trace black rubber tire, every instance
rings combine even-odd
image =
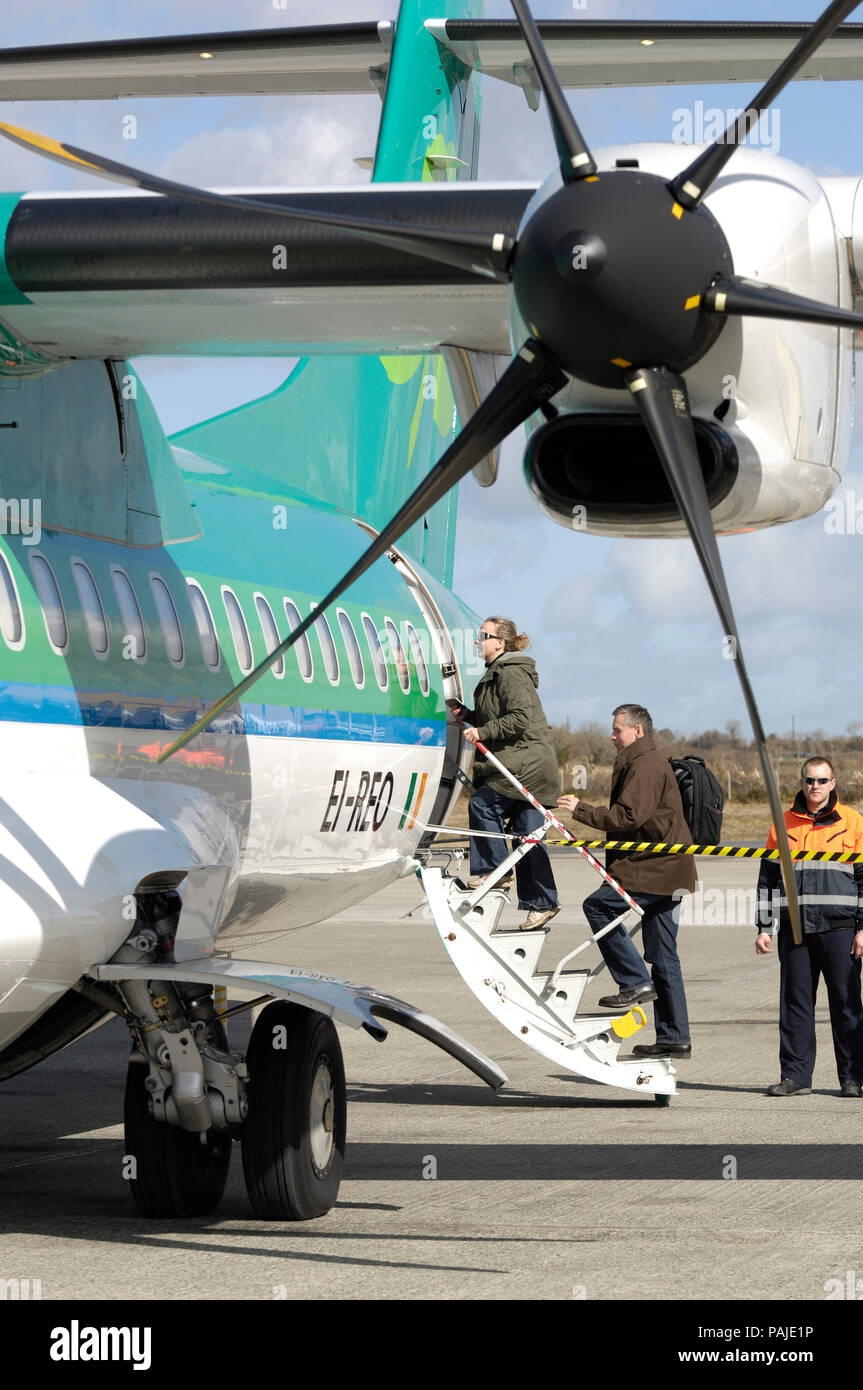
[[[336,1203],[343,1170],[346,1129],[346,1086],[341,1050],[335,1026],[327,1016],[287,1001],[276,1001],[263,1010],[252,1032],[248,1052],[248,1111],[242,1134],[243,1167],[248,1196],[256,1216],[265,1220],[303,1221],[325,1215]],[[313,1135],[312,1107],[320,1104],[322,1090],[330,1099]],[[321,1164],[315,1163],[315,1144]]]
[[[208,1215],[217,1208],[226,1187],[232,1147],[231,1133],[224,1130],[214,1132],[203,1145],[198,1134],[187,1132],[172,1124],[156,1121],[148,1110],[148,1092],[144,1084],[150,1070],[144,1062],[132,1059],[128,1067],[124,1107],[125,1133],[125,1157],[134,1156],[136,1174],[129,1183],[134,1201],[143,1215],[152,1218],[178,1217],[182,1218]]]
[[[656,1093],[654,1097],[655,1103],[661,1106],[668,1107],[671,1102],[671,1095]]]

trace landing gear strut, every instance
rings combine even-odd
[[[306,1220],[326,1214],[336,1202],[343,1169],[346,1128],[346,1087],[341,1051],[336,1030],[329,1017],[290,1002],[276,1001],[263,1010],[253,1031],[248,1050],[248,1112],[242,1135],[243,1166],[248,1196],[257,1217],[269,1220]]]

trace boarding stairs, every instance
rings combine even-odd
[[[579,1007],[592,970],[570,967],[573,958],[594,944],[589,940],[562,958],[553,969],[540,968],[548,928],[531,931],[499,929],[498,924],[504,907],[509,905],[508,892],[496,885],[522,853],[529,851],[535,840],[520,846],[480,888],[470,891],[462,880],[429,863],[418,870],[437,930],[451,960],[469,988],[494,1017],[520,1041],[560,1067],[606,1085],[653,1096],[663,1104],[676,1090],[676,1071],[670,1058],[620,1058],[619,1051],[647,1022],[643,1009],[637,1006],[623,1013],[579,1014]],[[610,931],[626,913],[605,928]]]
[[[676,1090],[676,1071],[670,1058],[619,1057],[620,1046],[647,1024],[645,1012],[637,1006],[619,1014],[578,1014],[578,1009],[588,980],[603,967],[602,962],[595,970],[564,968],[632,914],[637,919],[630,935],[639,929],[643,911],[637,902],[582,845],[577,852],[620,897],[622,912],[600,931],[562,958],[552,970],[538,968],[548,929],[500,930],[497,923],[509,899],[502,882],[513,873],[515,866],[553,827],[565,840],[575,839],[562,824],[477,737],[475,747],[543,817],[543,825],[516,845],[508,856],[474,889],[433,862],[434,852],[419,861],[418,870],[435,924],[450,958],[474,995],[518,1039],[560,1067],[604,1084],[652,1096],[665,1105]],[[452,852],[440,846],[445,860],[452,864]],[[445,826],[429,826],[434,832],[450,834]]]

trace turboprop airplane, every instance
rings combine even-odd
[[[476,620],[451,591],[455,484],[471,470],[492,483],[497,445],[522,422],[531,430],[525,461],[530,489],[556,522],[605,534],[692,536],[747,700],[776,824],[782,811],[714,537],[815,512],[840,482],[849,451],[854,297],[863,266],[856,179],[818,180],[791,161],[738,148],[751,121],[793,77],[861,75],[861,26],[838,27],[856,4],[836,0],[814,26],[771,26],[756,44],[752,25],[542,25],[516,0],[514,23],[484,23],[473,4],[403,0],[397,23],[7,51],[0,59],[0,101],[202,92],[381,90],[385,100],[369,189],[217,192],[179,185],[7,122],[0,131],[30,151],[134,187],[124,194],[1,195],[0,440],[6,531],[0,546],[0,721],[5,773],[0,821],[0,1075],[15,1075],[116,1013],[129,1024],[134,1046],[126,1090],[127,1152],[138,1160],[132,1191],[143,1212],[162,1217],[212,1212],[223,1191],[233,1137],[241,1139],[249,1200],[261,1218],[307,1219],[334,1204],[345,1143],[344,1075],[333,1020],[383,1036],[386,1021],[417,1029],[498,1086],[500,1069],[419,1009],[341,980],[226,954],[255,937],[325,918],[415,867],[427,825],[442,823],[466,760],[444,700],[463,696],[457,635]],[[679,144],[588,148],[560,86],[723,78],[733,74],[767,83],[729,130],[682,168]],[[280,391],[166,440],[128,357],[200,353],[305,355]],[[560,163],[542,185],[476,185],[479,72],[514,82],[548,107]],[[674,1089],[616,1061],[619,1042],[638,1021],[595,1020],[575,1031],[543,992],[563,979],[558,970],[519,1004],[565,1032],[558,1051],[633,1089]],[[270,997],[245,1055],[229,1047],[216,987]],[[785,843],[782,866],[793,922],[798,921],[793,866]]]

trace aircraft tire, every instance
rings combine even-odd
[[[230,1131],[215,1131],[203,1145],[198,1134],[184,1131],[174,1125],[154,1120],[148,1109],[148,1093],[144,1084],[148,1074],[148,1065],[133,1059],[128,1066],[124,1108],[125,1130],[125,1157],[135,1156],[135,1174],[129,1183],[134,1201],[143,1215],[152,1218],[178,1217],[184,1218],[208,1215],[216,1209],[223,1195],[227,1180],[232,1146]]]
[[[248,1052],[248,1112],[242,1135],[243,1168],[248,1196],[256,1216],[265,1220],[302,1221],[325,1215],[336,1202],[343,1169],[346,1129],[346,1086],[341,1050],[336,1029],[330,1019],[315,1011],[284,1001],[275,1001],[262,1012],[252,1032]]]

